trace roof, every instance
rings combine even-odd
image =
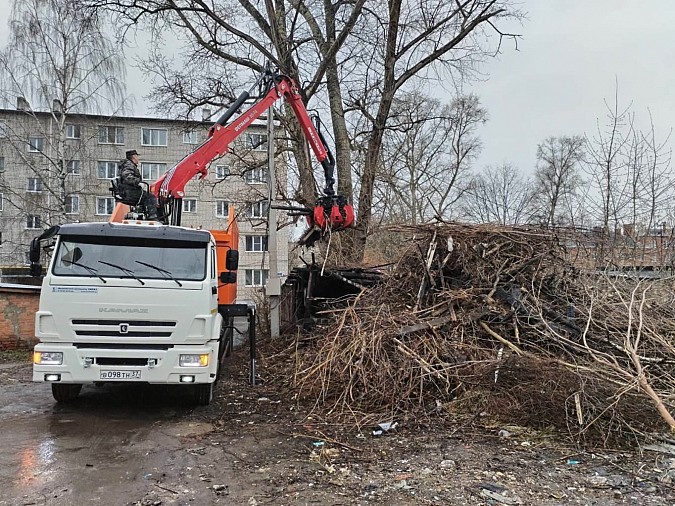
[[[137,121],[160,122],[170,122],[183,125],[188,124],[194,125],[199,124],[206,126],[212,125],[215,120],[206,120],[208,121],[178,119],[144,116],[102,115],[104,114],[71,113],[67,113],[69,118],[83,118],[98,119],[105,122],[124,121]],[[0,108],[0,114],[11,114],[24,115],[28,114],[40,117],[50,117],[52,112],[46,111],[24,111],[12,108]]]
[[[205,230],[198,230],[181,227],[162,225],[158,226],[154,225],[142,225],[95,222],[97,223],[75,223],[62,225],[59,229],[58,235],[94,236],[159,239],[170,240],[186,241],[202,243],[208,243],[211,239],[211,234]]]
[[[67,113],[68,118],[80,118],[97,119],[102,122],[113,123],[116,121],[133,121],[173,123],[183,126],[188,125],[200,125],[204,127],[211,127],[224,111],[220,108],[212,111],[210,116],[207,120],[181,119],[161,117],[143,116],[109,115],[81,113]],[[0,108],[0,115],[5,114],[12,114],[23,115],[28,114],[47,118],[51,116],[51,112],[47,111],[25,111],[13,108]],[[266,118],[266,112],[260,117],[254,120],[252,124],[259,126],[265,126],[267,121]],[[275,119],[275,125],[280,125],[279,121]],[[252,104],[245,103],[243,107],[246,107]]]

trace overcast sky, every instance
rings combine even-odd
[[[648,110],[652,113],[659,138],[665,139],[675,122],[675,0],[524,0],[521,7],[528,13],[524,25],[512,28],[522,35],[517,52],[510,43],[505,44],[503,53],[483,68],[489,79],[466,87],[478,95],[489,114],[489,122],[479,132],[485,146],[477,168],[509,162],[528,174],[534,168],[537,143],[552,135],[594,134],[597,119],[605,116],[604,99],[613,101],[617,81],[620,104],[631,104],[640,125],[646,129],[648,125]],[[138,79],[138,74],[131,70],[128,91],[136,96],[137,112],[142,114],[143,96],[150,86]],[[0,19],[8,19],[12,0],[0,0]],[[6,31],[0,29],[0,43],[4,44]]]

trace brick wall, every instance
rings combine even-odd
[[[38,308],[40,292],[39,287],[25,287],[17,285],[0,285],[0,351],[27,348],[31,348],[37,341],[35,337],[34,325],[35,313]]]

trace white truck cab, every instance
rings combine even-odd
[[[213,386],[227,342],[222,317],[218,309],[218,282],[216,242],[209,231],[144,222],[131,223],[91,223],[69,224],[58,227],[53,253],[43,280],[39,308],[35,318],[35,330],[39,343],[34,350],[33,381],[51,383],[54,399],[65,402],[77,397],[83,384],[113,382],[140,382],[160,384],[190,385],[199,404],[207,404],[212,400]]]

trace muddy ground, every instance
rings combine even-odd
[[[161,387],[122,385],[84,388],[80,398],[71,405],[56,405],[48,385],[32,383],[29,363],[0,363],[0,505],[262,505],[455,504],[485,505],[514,504],[537,505],[614,505],[625,504],[664,505],[675,504],[675,455],[661,452],[579,452],[559,438],[514,427],[492,426],[489,420],[478,420],[470,426],[432,423],[416,425],[401,420],[395,428],[374,436],[372,427],[351,431],[314,420],[292,400],[282,397],[272,385],[247,386],[246,355],[235,355],[230,372],[219,384],[213,405],[195,408],[183,391]]]

